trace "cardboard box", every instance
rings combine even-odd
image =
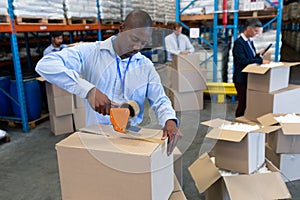
[[[47,96],[58,97],[63,96],[72,95],[72,94],[65,90],[55,85],[48,82],[46,82],[46,88]]]
[[[168,199],[173,191],[174,187],[173,155],[167,156],[167,141],[161,141],[162,130],[141,129],[138,135],[122,134],[114,131],[112,126],[108,125],[96,125],[82,130],[96,133],[94,134],[90,133],[76,132],[67,138],[56,144],[61,187],[62,199],[67,199],[86,200],[87,196],[89,200],[107,199],[112,200],[128,199],[135,200],[155,200]]]
[[[80,130],[78,129],[82,128],[86,127],[86,108],[84,107],[80,107],[82,108],[76,108],[74,109],[73,118],[75,130]]]
[[[255,130],[249,132],[243,131],[226,130],[219,128],[221,126],[215,126],[205,137],[217,140],[214,149],[215,158],[216,166],[219,168],[242,173],[248,174],[253,173],[263,165],[265,160],[265,150],[264,146],[265,142],[265,133],[267,132],[274,131],[274,127],[267,127],[261,128],[259,127]],[[205,125],[213,124],[217,124],[223,120],[220,119],[216,119],[201,123]],[[224,120],[224,124],[228,124],[228,121]]]
[[[300,173],[299,169],[300,163],[300,154],[277,154],[267,143],[266,145],[266,158],[272,162],[280,171],[285,182],[288,182],[298,180],[300,179]]]
[[[257,121],[257,118],[265,114],[272,113],[300,113],[300,87],[297,85],[289,85],[288,88],[282,89],[275,92],[269,93],[258,91],[251,90],[247,89],[247,104],[245,114],[246,118],[253,121]]]
[[[73,95],[68,95],[55,97],[50,95],[48,96],[47,97],[48,107],[49,113],[57,117],[67,115],[73,114],[74,112],[74,104]]]
[[[172,105],[175,111],[185,111],[198,110],[202,110],[203,108],[203,91],[183,92],[176,92],[176,91],[165,88],[166,94],[168,96],[172,103]]]
[[[50,113],[49,115],[50,127],[51,132],[55,134],[53,135],[60,135],[73,132],[74,131],[73,124],[73,119],[71,114],[69,115],[68,115],[57,117]]]
[[[236,200],[273,199],[287,199],[292,198],[277,168],[270,163],[266,159],[267,168],[272,172],[266,173],[245,175],[227,176],[222,176],[208,154],[204,153],[188,168],[200,194],[206,191],[206,199],[209,200]]]
[[[251,64],[246,67],[241,71],[247,73],[248,73],[248,83],[247,85],[248,89],[253,90],[265,92],[271,92],[286,88],[288,87],[290,71],[290,67],[298,64],[300,63],[289,63],[285,62],[285,63],[280,62],[278,63],[273,62],[270,64],[259,65],[257,64]]]
[[[174,90],[178,92],[190,92],[195,91],[202,90],[206,89],[206,76],[205,72],[199,69],[194,69],[177,71],[171,68],[170,67],[167,71],[170,81],[168,86]]]
[[[277,117],[281,115],[279,114],[274,114],[270,113],[260,117],[257,119],[262,125],[267,126],[279,127],[279,129],[275,131],[268,134],[267,135],[267,142],[273,150],[277,153],[300,153],[300,123],[281,123],[279,124],[274,117]]]

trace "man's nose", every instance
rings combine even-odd
[[[142,46],[140,43],[135,43],[133,47],[133,49],[138,51],[141,50]]]

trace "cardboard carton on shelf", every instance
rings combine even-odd
[[[257,119],[262,125],[267,126],[280,127],[278,130],[267,134],[267,142],[270,147],[277,153],[287,153],[285,154],[292,153],[296,154],[300,153],[300,123],[279,123],[275,118],[275,117],[284,116],[287,114],[274,114],[270,113],[260,117]]]
[[[108,125],[96,125],[80,129],[85,132],[76,132],[60,142],[56,144],[61,187],[62,199],[71,199],[84,200],[89,196],[89,200],[104,199],[117,200],[121,199],[142,200],[155,200],[168,199],[173,191],[174,187],[173,155],[167,156],[167,141],[161,141],[162,130],[141,129],[138,135],[130,136],[123,134],[114,131],[112,126]]]
[[[201,123],[214,128],[205,136],[208,138],[217,140],[214,147],[215,161],[218,168],[242,173],[249,174],[253,173],[264,164],[265,158],[265,132],[272,132],[278,129],[278,127],[266,127],[262,128],[258,126],[248,127],[251,125],[243,124],[232,123],[228,121],[219,119],[215,119]],[[230,130],[226,129],[223,129],[222,124],[226,124],[232,126],[239,126],[239,129],[244,126],[245,130],[240,130],[238,131],[234,129]],[[250,128],[255,130],[247,131],[246,128],[250,130]]]
[[[211,159],[210,155],[207,153],[202,154],[188,169],[192,177],[199,192],[200,193],[206,192],[206,199],[209,200],[235,200],[272,199],[290,199],[291,195],[289,192],[287,187],[282,178],[278,169],[267,160],[266,161],[266,167],[271,172],[267,173],[260,173],[245,175],[222,176],[220,172]]]
[[[57,117],[50,113],[49,115],[50,127],[51,132],[55,135],[60,135],[64,134],[71,133],[74,131],[73,125],[73,121],[72,114],[61,116]]]
[[[270,113],[280,114],[283,113],[300,113],[300,85],[294,85],[290,84],[287,88],[276,91],[270,93],[258,91],[247,89],[247,102],[245,114],[246,118],[252,121],[257,121],[257,118],[263,115]]]
[[[282,153],[280,154],[276,153],[266,142],[266,147],[265,145],[266,151],[266,158],[272,162],[280,171],[285,182],[288,182],[298,180],[300,179],[300,173],[299,169],[300,163],[300,154],[288,154]]]
[[[264,64],[260,65],[256,64],[251,64],[246,67],[241,71],[248,74],[248,83],[247,85],[248,89],[257,91],[266,92],[273,92],[282,89],[287,88],[289,83],[290,69],[290,67],[300,64],[300,62],[295,63],[283,62],[272,62],[269,64]]]

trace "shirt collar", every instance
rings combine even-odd
[[[241,33],[241,37],[245,40],[243,41],[248,41],[248,40],[252,41],[253,39],[254,38],[249,38],[249,39],[243,34],[245,33]]]
[[[105,49],[109,51],[112,55],[115,55],[116,53],[113,47],[113,40],[117,37],[115,36],[111,36],[111,37],[103,41],[102,41],[101,45],[101,49]],[[132,59],[130,60],[141,59],[143,58],[143,55],[139,52],[137,53],[133,56],[132,55]]]

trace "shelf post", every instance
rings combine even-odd
[[[18,46],[16,34],[14,17],[13,14],[13,9],[12,0],[8,0],[8,6],[9,6],[8,10],[10,17],[11,32],[10,36],[13,59],[15,73],[17,88],[18,98],[20,106],[21,114],[21,118],[24,132],[29,132],[28,120],[27,113],[25,97],[24,90],[20,60]]]

